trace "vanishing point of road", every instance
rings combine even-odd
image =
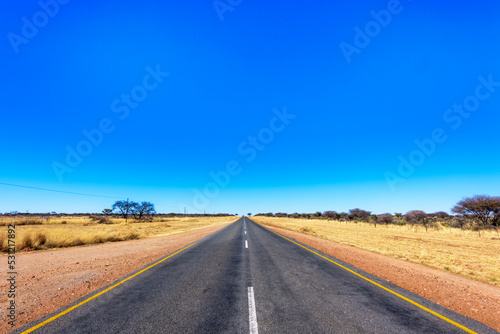
[[[221,230],[162,258],[158,261],[64,307],[54,313],[22,327],[12,333],[107,333],[366,333],[495,333],[497,332],[475,321],[457,314],[385,281],[293,240],[279,235],[244,217]]]

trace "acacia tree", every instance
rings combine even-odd
[[[126,201],[116,201],[113,205],[112,207],[113,211],[118,210],[121,215],[126,219],[128,218],[128,215],[131,211],[131,209],[135,203],[136,202],[129,202],[128,200]]]
[[[430,214],[428,215],[436,221],[440,221],[445,222],[449,224],[451,222],[452,216],[450,216],[447,212],[441,211],[439,211],[432,214]]]
[[[384,224],[387,225],[392,223],[393,221],[393,216],[389,213],[385,213],[377,216],[377,220],[380,224]]]
[[[141,219],[146,216],[155,214],[156,212],[153,204],[149,202],[143,202],[139,203],[131,202],[133,203],[131,207],[131,212],[134,216],[135,219]]]
[[[465,226],[466,227],[468,223],[467,221],[467,218],[463,216],[457,216],[455,217],[454,217],[451,223],[451,226],[454,227],[459,227],[461,230],[464,235]]]
[[[476,195],[472,197],[465,198],[460,201],[452,208],[452,212],[463,215],[465,217],[471,217],[479,228],[479,235],[481,229],[488,226],[490,224],[496,228],[500,225],[500,197],[493,197],[485,195]]]
[[[413,225],[414,224],[421,224],[425,227],[426,231],[426,233],[429,225],[429,220],[426,213],[424,211],[420,210],[412,210],[405,214],[405,217],[408,222]]]
[[[500,197],[491,197],[490,199],[490,203],[492,212],[492,216],[491,223],[495,228],[496,230],[500,225]]]
[[[371,213],[370,211],[362,210],[358,208],[353,209],[349,210],[349,219],[354,220],[365,221],[366,223],[369,219],[371,215]]]
[[[339,220],[341,220],[345,221],[349,220],[349,214],[345,212],[341,212],[340,214],[339,212]]]
[[[101,212],[106,215],[111,215],[113,210],[108,208],[105,209]]]
[[[340,219],[340,215],[335,211],[325,211],[322,215],[328,219],[333,219],[337,220]]]

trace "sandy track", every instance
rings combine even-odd
[[[16,254],[16,261],[18,274],[16,299],[17,311],[16,327],[9,326],[4,315],[0,324],[0,333],[5,333],[50,313],[70,303],[74,300],[100,288],[154,261],[167,254],[216,231],[226,226],[217,226],[203,228],[179,234],[145,239],[102,244],[96,245]],[[3,273],[0,285],[0,308],[4,311],[7,307],[7,285]],[[2,261],[6,267],[7,258],[4,254]]]
[[[305,244],[352,265],[364,271],[381,278],[460,314],[480,322],[500,332],[500,288],[484,283],[471,280],[455,274],[392,258],[350,246],[344,245],[307,235],[274,227],[266,226],[270,229]]]

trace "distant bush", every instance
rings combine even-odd
[[[350,220],[357,221],[361,221],[368,222],[370,218],[371,214],[371,212],[370,211],[362,210],[358,208],[353,209],[349,210],[349,214],[348,216]]]
[[[380,224],[386,224],[384,225],[392,224],[394,219],[393,220],[393,216],[389,213],[383,213],[385,214],[378,215],[377,218],[377,222]]]
[[[100,217],[95,221],[99,224],[113,224],[113,222],[111,218],[107,217]]]
[[[326,211],[323,213],[323,217],[329,219],[339,220],[341,217],[341,215],[335,211]]]
[[[101,216],[91,215],[90,218],[92,221],[98,224],[113,224],[113,223],[112,219],[108,216]]]
[[[419,224],[423,225],[427,231],[428,228],[430,224],[430,221],[427,215],[424,211],[420,210],[412,210],[405,214],[405,218],[411,225]]]
[[[405,226],[407,223],[408,222],[404,219],[397,219],[396,221],[395,219],[395,224],[399,226]]]
[[[309,227],[303,227],[299,229],[301,233],[310,234],[315,234],[315,230]]]

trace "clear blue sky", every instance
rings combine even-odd
[[[261,0],[179,1],[9,1],[0,3],[1,58],[0,107],[2,117],[0,182],[113,197],[108,198],[73,195],[0,185],[0,212],[16,211],[99,212],[119,198],[153,202],[159,212],[226,212],[230,213],[344,211],[358,207],[378,213],[420,209],[430,212],[450,209],[461,197],[477,194],[500,195],[500,34],[498,1],[361,1],[344,3],[321,1],[275,3]],[[214,184],[210,172],[225,174]]]

